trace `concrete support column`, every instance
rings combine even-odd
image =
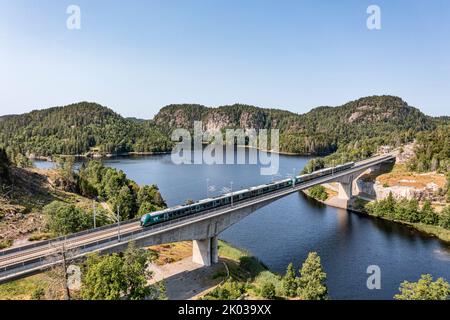
[[[193,254],[192,256],[193,262],[204,266],[210,266],[211,264],[211,238],[206,238],[208,239],[198,240],[193,240]]]
[[[352,196],[352,189],[353,181],[351,181],[347,183],[343,182],[339,182],[339,187],[338,198],[341,199],[346,200],[350,200]]]
[[[211,238],[211,262],[214,264],[219,262],[218,249],[218,238],[219,237],[215,236]]]
[[[192,256],[193,262],[205,266],[209,266],[214,263],[218,263],[218,240],[217,235],[213,237],[201,240],[193,240],[193,252]]]

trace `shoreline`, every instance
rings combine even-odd
[[[147,156],[158,155],[171,154],[172,151],[144,152],[140,152],[132,151],[130,152],[114,154],[79,154],[71,155],[63,154],[59,155],[43,156],[39,156],[35,155],[31,156],[28,156],[28,159],[32,161],[38,161],[55,162],[54,159],[56,157],[61,157],[65,158],[70,157],[81,158],[102,159],[118,157],[137,156]],[[236,145],[237,148],[254,149],[264,152],[277,154],[281,155],[303,157],[322,157],[319,155],[306,154],[298,153],[294,153],[282,151],[278,151],[263,149],[256,147],[245,145]]]
[[[329,198],[324,201],[317,199],[313,197],[308,194],[307,190],[303,190],[302,193],[309,198],[314,200],[325,205],[335,208],[344,209],[351,212],[364,215],[364,216],[376,219],[380,219],[386,221],[403,225],[413,229],[415,231],[433,238],[435,238],[445,243],[450,245],[450,230],[438,226],[432,225],[428,225],[421,223],[413,223],[405,221],[376,216],[369,214],[368,212],[351,207],[344,208],[333,205],[330,201],[333,198]],[[366,200],[357,196],[356,196],[354,197],[359,199]]]

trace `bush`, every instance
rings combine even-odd
[[[450,285],[442,277],[433,282],[433,277],[429,274],[425,274],[427,275],[422,275],[420,279],[416,282],[412,282],[404,281],[401,285],[399,289],[400,293],[394,296],[395,299],[400,300],[448,300],[450,297]]]
[[[31,295],[31,300],[42,300],[44,298],[45,294],[45,290],[43,288],[39,287],[34,290]]]
[[[267,282],[263,284],[261,288],[261,296],[264,298],[273,300],[276,297],[275,286],[273,283]]]
[[[245,291],[245,286],[238,282],[229,280],[214,289],[201,299],[208,300],[235,300],[239,298]]]
[[[71,204],[67,204],[59,201],[55,201],[44,207],[44,210],[43,210],[48,230],[53,233],[59,235],[65,235],[77,232],[88,229],[93,226],[93,221],[92,217],[82,210],[78,208]]]
[[[0,250],[5,249],[11,246],[13,242],[12,240],[8,239],[6,240],[4,240],[0,241]]]
[[[324,201],[328,199],[328,195],[325,188],[321,185],[317,185],[312,187],[307,191],[309,191],[309,195],[315,199],[319,200]]]
[[[450,206],[447,206],[441,213],[439,217],[439,226],[444,227],[442,228],[450,229]]]

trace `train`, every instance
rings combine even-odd
[[[297,185],[311,180],[317,178],[333,174],[352,168],[356,164],[353,162],[349,162],[344,164],[329,168],[320,169],[309,174],[305,174],[298,176],[245,189],[202,200],[191,204],[181,205],[150,213],[143,215],[140,220],[140,224],[143,228],[153,225],[182,217],[207,211],[217,208],[228,206],[251,198],[260,196]]]

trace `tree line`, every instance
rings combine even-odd
[[[88,229],[93,227],[95,209],[96,223],[97,227],[115,222],[118,213],[121,221],[139,217],[146,213],[162,210],[167,206],[156,185],[146,185],[141,187],[135,182],[127,178],[123,171],[104,166],[102,162],[93,160],[83,163],[76,173],[73,169],[73,158],[59,158],[58,163],[58,169],[63,181],[62,185],[83,196],[96,201],[92,209],[83,209],[72,204],[59,201],[55,201],[45,206],[43,210],[47,231],[56,235],[64,235]],[[111,211],[98,206],[98,202],[106,204]]]
[[[170,150],[171,144],[169,137],[161,132],[162,131],[149,121],[139,122],[124,118],[107,108],[94,103],[83,102],[66,106],[34,111],[21,115],[9,116],[0,120],[0,144],[12,148],[22,155],[50,156],[59,155],[81,155],[90,152],[95,152],[117,154],[129,152],[157,152]]]
[[[420,207],[417,199],[413,199],[409,200],[404,198],[399,200],[395,199],[391,193],[384,199],[366,204],[365,208],[369,214],[378,217],[383,217],[385,218],[413,223],[422,223],[441,227],[450,230],[450,206],[445,207],[439,215],[428,200]]]

